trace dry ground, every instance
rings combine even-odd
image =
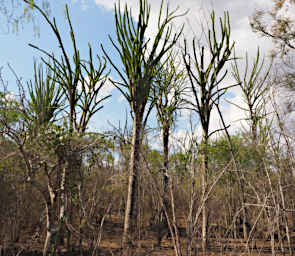
[[[196,239],[194,242],[193,255],[202,255],[215,256],[219,255],[234,256],[246,255],[261,256],[271,255],[270,241],[259,240],[253,241],[249,244],[249,250],[246,249],[246,243],[241,239],[218,239],[210,239],[208,246],[208,250],[205,255],[201,250],[200,241]],[[68,252],[62,247],[58,248],[58,252],[57,255],[64,256],[68,255],[69,256],[95,255],[116,256],[122,254],[121,245],[122,234],[123,228],[122,219],[112,217],[112,219],[106,221],[104,225],[102,238],[100,243],[94,254],[93,254],[87,250],[88,244],[84,243],[83,251],[74,248],[72,252]],[[164,237],[160,247],[157,246],[157,240],[155,232],[151,231],[147,229],[143,229],[141,233],[141,237],[134,245],[132,249],[132,255],[145,256],[159,256],[161,255],[166,256],[175,255],[172,241],[170,238]],[[41,255],[42,247],[42,239],[33,243],[27,244],[21,243],[10,245],[4,250],[3,245],[0,249],[0,256],[28,256]],[[187,241],[183,234],[181,237],[181,242],[183,249],[183,255],[187,255],[185,250]],[[282,253],[278,241],[276,244],[276,255],[289,255]],[[184,230],[184,225],[179,227]],[[295,249],[295,242],[292,247]]]

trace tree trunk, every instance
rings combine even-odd
[[[65,188],[67,167],[66,169],[65,165],[62,169],[61,179],[60,188],[60,209],[59,220],[61,221],[65,217],[66,199],[66,193]]]
[[[203,129],[202,148],[203,146],[202,151],[203,151],[201,156],[202,158],[202,168],[201,172],[202,178],[202,190],[203,200],[205,200],[205,197],[207,189],[207,185],[208,167],[208,153],[207,149],[208,141],[208,129]],[[203,205],[202,212],[202,246],[203,252],[205,252],[207,248],[207,219],[208,215],[207,208],[207,201],[205,201]]]
[[[67,174],[67,168],[65,165],[62,169],[60,185],[60,197],[59,222],[60,227],[59,234],[59,238],[60,238],[58,242],[60,245],[64,245],[65,231],[65,225],[64,227],[65,218],[67,197],[66,190],[66,180],[68,175]]]
[[[207,246],[207,213],[208,215],[207,208],[207,202],[204,202],[204,204],[202,210],[202,248],[205,253]],[[202,192],[205,197],[206,189],[206,185],[207,181],[206,177],[207,175],[205,174],[207,173],[202,173]],[[205,172],[206,169],[203,169],[203,172]]]
[[[56,247],[56,238],[58,230],[58,228],[55,224],[55,212],[56,196],[51,186],[48,183],[48,188],[50,197],[50,201],[47,197],[46,200],[46,217],[47,221],[46,226],[47,231],[46,233],[46,237],[43,250],[43,256],[51,256],[55,255]]]
[[[140,118],[134,116],[133,124],[133,128],[132,145],[130,158],[129,173],[129,179],[127,200],[126,204],[124,224],[123,239],[122,241],[124,250],[124,255],[128,255],[129,249],[130,244],[132,241],[131,233],[133,232],[136,225],[138,209],[138,180],[139,162],[141,145],[141,141],[142,123]]]
[[[243,191],[241,196],[242,198],[242,221],[241,225],[242,223],[243,235],[243,239],[246,241],[248,241],[250,229],[250,225],[249,223],[247,210],[245,206],[245,200],[244,191]]]
[[[164,158],[164,169],[163,186],[164,184],[163,190],[165,194],[168,190],[168,177],[169,177],[168,173],[168,169],[169,153],[169,127],[164,127],[163,132],[163,140]]]
[[[47,223],[46,227],[47,227],[46,237],[43,250],[43,256],[51,256],[55,255],[56,248],[56,244],[57,228],[54,224],[54,215],[53,210],[52,208],[47,206],[46,208],[47,214]]]
[[[168,171],[169,151],[169,127],[165,126],[163,128],[163,138],[162,136],[163,142],[164,159],[163,166],[163,201],[164,205],[167,210],[169,209],[168,197],[168,193],[169,175]],[[167,223],[166,216],[163,208],[160,213],[159,220],[163,222]]]

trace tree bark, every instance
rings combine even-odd
[[[202,148],[203,146],[202,151],[203,151],[201,156],[202,160],[202,168],[201,172],[202,178],[202,187],[203,201],[207,191],[207,186],[208,166],[208,153],[207,149],[208,143],[208,132],[209,122],[208,122],[204,130],[203,128]],[[203,252],[206,252],[207,246],[207,221],[208,216],[207,207],[207,201],[203,203],[202,214],[202,246]]]
[[[52,208],[52,207],[47,205],[46,207],[47,219],[47,223],[46,227],[47,227],[46,237],[43,250],[43,256],[48,256],[48,255],[52,256],[55,255],[56,245],[56,241],[57,229],[54,225],[54,212]]]
[[[56,236],[58,231],[58,227],[55,224],[55,217],[56,195],[53,190],[49,183],[48,185],[48,189],[50,197],[50,201],[49,198],[45,198],[46,202],[46,227],[47,231],[46,233],[46,237],[43,249],[43,256],[53,256],[55,255],[56,247]]]
[[[169,175],[168,171],[169,157],[169,127],[165,126],[163,128],[163,138],[162,136],[163,142],[164,159],[163,164],[163,200],[164,206],[167,210],[169,209],[168,196]],[[159,220],[160,220],[167,223],[167,220],[165,220],[166,216],[164,212],[164,209],[162,209],[160,213],[160,217]]]
[[[62,169],[61,179],[60,188],[60,209],[59,220],[62,221],[65,216],[66,200],[66,191],[65,186],[66,180],[67,174],[66,176],[67,170],[68,169],[64,166]]]
[[[128,255],[130,245],[132,241],[132,237],[131,236],[134,231],[136,225],[138,210],[138,178],[140,154],[141,145],[141,141],[142,123],[140,118],[134,116],[133,125],[133,131],[130,160],[129,171],[129,177],[128,192],[125,213],[124,226],[123,237],[122,244],[123,242],[124,255]]]
[[[207,204],[208,203],[204,202],[202,210],[202,248],[204,252],[206,251],[207,247],[207,213],[208,215],[207,208]],[[204,197],[206,193],[207,181],[207,174],[208,166],[207,157],[205,153],[202,157],[203,158],[202,161],[203,161],[202,165],[202,191]]]
[[[164,158],[164,174],[163,181],[164,185],[163,190],[165,194],[168,190],[168,176],[169,178],[167,171],[168,173],[168,169],[169,153],[169,131],[170,127],[164,127],[163,130],[163,140]]]

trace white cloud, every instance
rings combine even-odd
[[[98,96],[97,101],[98,101],[103,98],[109,95],[113,89],[115,89],[114,85],[111,83],[109,79],[108,79],[100,90],[98,94]],[[89,90],[90,89],[86,86],[89,84],[89,78],[86,78],[85,81],[85,88],[87,93]],[[79,82],[78,89],[81,90],[82,88],[81,82]],[[100,85],[100,83],[97,83],[96,86],[97,89]]]
[[[111,91],[115,89],[114,85],[111,83],[109,79],[108,79],[102,88],[101,87],[100,93],[100,97],[102,98],[107,96],[110,95]]]
[[[243,57],[245,56],[245,52],[247,51],[250,58],[255,56],[256,55],[257,47],[259,47],[262,54],[266,55],[273,49],[273,45],[272,41],[266,38],[262,38],[257,36],[257,34],[253,33],[249,24],[249,20],[247,16],[237,21],[237,26],[236,24],[235,29],[232,30],[232,40],[235,41],[235,45],[236,53],[238,57]]]
[[[147,29],[147,38],[154,38],[157,32],[157,27],[158,17],[161,5],[161,0],[151,0],[147,2],[151,5],[151,10],[149,22],[149,25]],[[180,1],[172,0],[168,1],[169,10],[172,11],[176,10],[178,8],[177,14],[181,14],[189,10],[190,13],[200,13],[200,8],[199,4],[190,0],[183,0],[180,7],[179,2]],[[127,3],[128,8],[131,8],[133,17],[136,21],[138,17],[139,0],[121,0],[120,2],[122,8]],[[102,6],[108,10],[114,9],[114,4],[119,2],[115,0],[95,0],[95,3],[100,6]],[[177,31],[183,23],[188,23],[189,15],[184,17],[180,17],[175,19],[172,24]],[[166,11],[167,1],[164,1],[164,9]],[[165,16],[165,11],[163,11],[162,16]]]
[[[185,24],[184,36],[190,44],[193,37],[199,38],[202,34],[202,24],[205,28],[206,24],[210,22],[210,13],[213,8],[216,13],[216,21],[219,22],[218,17],[223,15],[224,11],[229,10],[230,18],[232,29],[232,39],[237,41],[236,49],[243,51],[247,50],[255,55],[257,44],[263,46],[265,53],[273,46],[269,40],[263,40],[253,33],[249,24],[249,18],[254,12],[256,8],[265,8],[270,7],[270,0],[254,0],[242,1],[232,0],[228,1],[206,0],[201,0],[197,1],[193,0],[182,0],[181,3],[177,0],[171,0],[169,1],[164,1],[164,8],[168,2],[171,11],[179,7],[178,14],[188,11],[187,15],[176,18],[173,22],[173,26],[176,28],[180,28],[182,24]],[[157,29],[157,23],[161,0],[149,0],[148,2],[151,6],[151,10],[149,27],[147,33],[147,37],[153,38],[155,36]],[[121,6],[123,6],[127,3],[128,7],[132,9],[132,14],[135,20],[137,19],[138,11],[138,0],[120,0]],[[107,9],[113,9],[118,0],[95,0],[96,4]],[[290,11],[290,7],[286,4],[286,9]],[[204,32],[208,31],[206,27]]]
[[[241,127],[248,128],[247,122],[244,120],[248,117],[247,116],[246,112],[236,106],[237,105],[241,107],[247,108],[247,106],[244,101],[243,98],[240,93],[237,93],[234,97],[230,99],[230,102],[235,103],[233,104],[227,103],[223,103],[220,108],[225,122],[225,125],[230,125],[229,131],[232,135],[241,129]],[[216,109],[214,109],[212,113],[212,115],[210,129],[212,131],[223,128],[223,126],[219,115]]]
[[[170,136],[170,144],[173,150],[177,152],[181,151],[185,151],[188,149],[192,138],[190,133],[187,131],[183,129],[180,129],[176,131]]]
[[[257,47],[260,47],[261,56],[267,55],[273,47],[271,40],[263,38],[252,32],[249,22],[249,17],[254,13],[255,9],[261,8],[263,9],[272,7],[272,1],[266,0],[252,0],[244,1],[230,0],[226,1],[210,0],[212,1],[204,0],[181,0],[172,0],[168,1],[170,10],[180,7],[178,13],[182,13],[188,10],[187,16],[177,18],[173,21],[173,25],[177,30],[182,24],[186,24],[183,33],[183,38],[187,38],[188,46],[190,46],[193,38],[200,39],[207,31],[207,25],[210,24],[210,13],[213,8],[216,14],[216,23],[218,24],[219,20],[219,16],[223,17],[224,10],[229,12],[231,27],[231,39],[236,42],[235,48],[237,56],[244,58],[247,50],[249,58],[249,64],[252,64],[252,58],[256,56]],[[238,130],[243,126],[247,126],[246,121],[241,121],[246,117],[244,111],[231,104],[226,103],[222,103],[221,108],[226,124],[231,124],[230,132],[234,132]],[[155,36],[157,29],[157,21],[161,0],[150,0],[151,8],[150,22],[147,37],[152,38]],[[132,8],[132,14],[136,21],[138,13],[138,0],[121,0],[121,5],[128,4],[128,7]],[[215,109],[212,113],[211,127],[209,128],[212,130],[221,128],[220,117]],[[236,104],[243,106],[244,102],[241,93],[237,88],[232,91],[233,96],[230,100]],[[95,0],[96,4],[104,7],[109,10],[113,9],[117,0]],[[232,80],[230,74],[224,82],[224,86],[232,84]],[[190,111],[183,110],[181,119],[188,117]],[[180,136],[183,131],[175,132],[176,138]],[[168,2],[165,0],[164,4]],[[228,67],[230,72],[230,67]]]
[[[114,9],[115,4],[116,4],[120,1],[114,0],[95,0],[95,3],[99,6],[101,6],[108,10],[110,10]],[[132,13],[134,17],[138,15],[139,14],[134,11],[138,9],[138,0],[121,0],[120,3],[122,8],[124,7],[126,3],[128,3],[128,7],[132,7]]]
[[[117,101],[120,103],[122,103],[125,99],[124,95],[121,94],[118,98]]]
[[[88,10],[89,6],[89,3],[88,5],[87,0],[79,0],[79,1],[80,2],[82,11],[84,11]],[[72,0],[73,3],[77,3],[78,2],[78,0]]]

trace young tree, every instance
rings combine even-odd
[[[181,63],[177,61],[177,54],[172,53],[163,68],[158,74],[154,86],[152,95],[157,112],[157,117],[162,136],[163,154],[163,166],[162,170],[163,186],[163,191],[161,191],[161,196],[164,204],[158,217],[158,223],[156,224],[168,225],[167,217],[165,214],[169,208],[172,209],[172,221],[170,221],[174,238],[178,240],[174,241],[179,245],[179,238],[177,234],[178,233],[176,224],[175,205],[172,187],[172,182],[171,178],[169,179],[170,174],[169,171],[169,141],[172,129],[175,124],[176,119],[181,107],[184,107],[185,100],[184,99],[185,86],[186,78],[185,69],[181,67]],[[171,205],[169,205],[168,196],[168,186],[170,189],[171,201]]]
[[[258,138],[258,130],[259,120],[265,117],[263,112],[265,97],[270,87],[265,84],[270,72],[272,66],[272,62],[266,70],[265,68],[264,59],[260,60],[260,53],[258,48],[257,52],[256,57],[250,70],[250,73],[248,73],[249,67],[248,59],[248,55],[246,53],[245,64],[245,70],[243,74],[240,72],[237,58],[232,66],[232,74],[234,78],[239,85],[242,91],[242,95],[246,104],[247,104],[247,109],[241,107],[233,103],[237,107],[247,112],[247,119],[249,123],[252,138],[254,143],[256,143]]]
[[[268,77],[272,64],[265,70],[264,59],[260,60],[260,53],[258,48],[257,50],[257,54],[249,73],[248,74],[249,67],[248,56],[246,53],[245,64],[245,69],[243,74],[240,72],[237,59],[234,60],[234,64],[232,64],[232,75],[236,81],[239,85],[242,91],[242,95],[247,106],[248,107],[244,108],[233,103],[236,106],[247,113],[247,120],[249,124],[250,128],[250,134],[253,145],[257,146],[259,141],[258,132],[259,124],[261,124],[261,120],[265,117],[264,106],[265,108],[265,97],[268,91],[269,87],[265,83]],[[240,199],[242,206],[243,220],[242,218],[244,240],[245,239],[249,240],[249,233],[250,229],[247,227],[250,227],[249,220],[248,212],[246,206],[245,181],[245,177],[244,172],[241,171],[235,159],[235,167],[240,189],[241,193],[240,195]],[[232,149],[232,142],[227,132],[228,141],[230,145],[233,157],[235,157],[234,153]]]
[[[202,181],[202,190],[203,198],[206,193],[208,184],[207,185],[208,171],[208,150],[207,150],[209,139],[214,132],[209,133],[209,128],[211,115],[214,104],[219,103],[220,98],[225,94],[228,89],[234,86],[220,86],[221,83],[227,75],[227,71],[224,72],[226,65],[231,59],[234,43],[230,43],[230,25],[228,12],[224,14],[224,19],[220,18],[220,38],[218,38],[215,23],[215,14],[214,11],[211,15],[211,27],[208,31],[208,42],[209,46],[208,53],[209,62],[205,59],[206,55],[205,46],[199,47],[194,39],[192,44],[193,52],[190,56],[188,49],[186,40],[185,43],[185,51],[183,57],[189,78],[191,90],[193,94],[193,100],[189,103],[192,110],[196,112],[200,120],[202,131],[202,137],[200,147],[200,153],[202,157],[202,169],[201,173]],[[207,237],[207,214],[206,204],[204,204],[202,211],[202,246],[204,250],[206,249]]]
[[[157,115],[159,126],[161,130],[162,136],[162,140],[164,157],[164,161],[163,165],[164,169],[164,192],[167,190],[168,180],[169,173],[168,175],[169,149],[169,139],[172,127],[175,123],[177,116],[181,107],[184,107],[185,99],[184,101],[185,86],[185,82],[186,78],[184,69],[181,69],[181,62],[177,63],[176,54],[171,54],[167,62],[163,67],[163,70],[160,71],[154,84],[152,97],[157,110]]]
[[[119,4],[115,4],[115,10],[116,42],[111,38],[110,39],[120,57],[124,71],[120,71],[120,69],[110,58],[102,46],[103,51],[110,62],[121,78],[122,82],[112,82],[117,87],[128,102],[130,106],[133,120],[132,147],[130,154],[130,163],[128,193],[125,215],[123,241],[123,246],[127,249],[127,245],[130,241],[130,227],[134,228],[137,218],[137,208],[138,200],[137,196],[139,168],[140,152],[142,137],[142,133],[152,108],[152,104],[149,105],[149,99],[155,78],[161,69],[162,65],[159,65],[161,60],[165,59],[168,52],[173,46],[181,35],[181,31],[172,35],[172,27],[168,25],[178,16],[175,11],[169,11],[168,6],[163,16],[163,2],[162,0],[157,26],[158,24],[156,35],[154,39],[147,39],[147,29],[149,25],[150,7],[146,0],[139,0],[139,12],[137,24],[133,19],[127,5],[126,4],[123,13]]]

